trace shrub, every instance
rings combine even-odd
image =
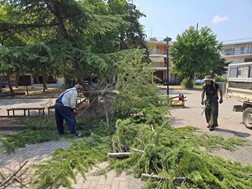
[[[185,78],[181,81],[183,82],[181,82],[183,87],[187,88],[187,87],[189,83],[189,78]]]
[[[227,79],[221,76],[216,76],[215,79],[216,82],[226,82],[227,80]]]

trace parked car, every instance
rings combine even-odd
[[[203,84],[203,80],[201,79],[196,79],[195,81],[195,85],[202,85]]]
[[[8,84],[8,82],[2,82],[1,85],[2,88],[6,88]]]
[[[171,79],[173,80],[169,80],[169,85],[180,85],[180,81],[179,80]],[[167,85],[167,81],[166,81],[162,84]]]

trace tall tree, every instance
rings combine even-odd
[[[125,17],[127,10],[127,4],[125,0],[114,0],[114,6],[121,7],[122,12],[116,12],[111,3],[103,0],[97,1],[84,0],[80,1],[70,0],[38,0],[34,1],[26,0],[21,1],[17,0],[9,1],[5,0],[7,9],[7,17],[12,19],[0,20],[0,35],[10,32],[23,36],[27,44],[32,43],[37,40],[44,42],[54,43],[54,47],[58,47],[65,51],[54,56],[63,56],[55,59],[61,62],[71,63],[74,71],[74,74],[82,84],[84,83],[84,79],[97,70],[98,75],[100,69],[104,70],[104,65],[105,61],[101,61],[99,53],[110,53],[120,50],[119,45],[122,41],[118,40],[121,34],[124,41],[128,40],[129,36],[125,35],[127,27],[130,25],[128,20],[123,18]],[[141,32],[140,25],[138,25],[139,29],[135,29],[134,33],[138,36],[142,36],[136,44],[137,38],[133,38],[128,42],[127,46],[121,49],[136,47],[141,47],[139,41],[144,44],[142,34],[137,35],[137,32]],[[138,16],[134,16],[135,23],[138,23],[137,20],[141,14],[136,15]],[[61,45],[66,45],[62,49]]]
[[[18,47],[12,47],[0,46],[0,73],[6,76],[10,90],[11,96],[14,96],[14,89],[13,91],[12,85],[10,81],[10,77],[12,76],[14,77],[19,75],[20,74],[24,74],[28,73],[28,70],[27,61],[29,57],[29,56],[26,51],[22,48]]]
[[[142,17],[146,17],[145,16],[140,10],[138,10],[134,4],[123,0],[108,0],[109,11],[111,14],[118,15],[118,14],[123,15],[123,20],[128,24],[122,26],[119,31],[119,36],[118,34],[119,42],[118,47],[122,50],[126,49],[135,48],[142,48],[147,49],[147,46],[144,39],[146,36],[143,31],[143,27],[138,20]]]
[[[222,69],[226,66],[221,58],[220,51],[223,45],[217,41],[216,37],[213,33],[211,29],[207,27],[203,27],[199,30],[191,26],[191,27],[181,34],[177,36],[176,40],[171,47],[170,52],[172,63],[173,61],[175,71],[183,75],[187,75],[189,78],[188,88],[193,88],[193,82],[195,74],[200,75],[208,73],[209,74],[213,74],[217,73],[215,68]]]

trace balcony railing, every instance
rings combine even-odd
[[[252,49],[248,50],[239,50],[225,51],[226,50],[221,51],[221,54],[224,56],[233,56],[248,55],[252,55]]]
[[[166,51],[161,51],[159,50],[155,51],[151,50],[149,53],[151,54],[149,55],[155,54],[166,55]]]
[[[157,67],[167,67],[167,64],[165,63],[156,63],[158,62],[152,64],[154,65],[152,66]]]

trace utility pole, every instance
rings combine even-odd
[[[167,55],[166,59],[167,69],[167,96],[169,96],[169,42],[173,39],[167,36],[164,40],[165,42],[166,40],[166,55]]]

